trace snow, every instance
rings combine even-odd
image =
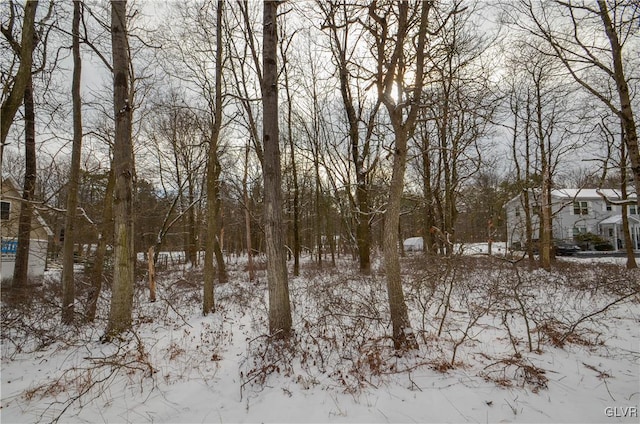
[[[26,310],[7,302],[3,292],[2,383],[0,418],[2,422],[158,422],[536,422],[638,422],[637,409],[640,402],[640,299],[637,292],[640,274],[613,264],[567,261],[551,271],[519,266],[486,256],[462,256],[431,261],[418,254],[403,260],[403,283],[410,316],[421,349],[400,355],[392,349],[384,275],[360,276],[355,263],[339,260],[338,267],[319,270],[305,259],[300,277],[289,277],[295,333],[289,344],[274,340],[267,335],[267,294],[264,270],[253,283],[247,280],[246,261],[234,257],[229,263],[229,283],[216,286],[217,313],[204,317],[201,313],[201,273],[196,269],[158,273],[158,301],[150,304],[144,283],[136,286],[134,330],[107,344],[100,341],[108,310],[108,290],[100,300],[98,320],[92,325],[61,326],[55,309],[45,304]],[[60,288],[53,272],[43,290],[49,300]],[[526,324],[518,298],[528,319],[533,350],[529,350]],[[487,253],[481,244],[464,248],[468,252]]]

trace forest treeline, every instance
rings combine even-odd
[[[24,187],[13,287],[26,286],[31,216],[37,209],[55,231],[53,251],[63,262],[62,322],[95,318],[95,304],[107,272],[112,282],[108,337],[130,328],[137,253],[183,250],[187,263],[204,268],[204,314],[215,312],[214,283],[226,281],[225,255],[248,255],[250,273],[254,254],[267,254],[270,334],[285,336],[291,332],[287,263],[295,276],[300,272],[300,255],[311,255],[319,266],[333,266],[339,256],[351,256],[363,274],[371,273],[373,252],[379,252],[385,268],[395,348],[416,347],[404,301],[399,262],[404,237],[424,238],[425,255],[450,255],[456,243],[505,239],[503,204],[523,192],[526,211],[535,208],[540,220],[540,266],[548,268],[552,261],[551,190],[562,186],[620,188],[624,203],[640,184],[640,169],[636,123],[640,62],[640,9],[633,0],[393,1],[354,2],[338,0],[264,2],[205,0],[183,2],[11,1],[2,2],[2,176],[13,176]],[[74,254],[92,257],[89,310],[75,310]]]

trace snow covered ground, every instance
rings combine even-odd
[[[106,325],[109,291],[103,292],[97,322],[69,327],[60,325],[57,307],[59,287],[56,273],[24,303],[11,299],[11,293],[2,292],[2,383],[0,419],[3,423],[24,422],[396,422],[572,422],[637,422],[640,399],[640,274],[617,265],[566,262],[549,272],[493,258],[468,256],[431,260],[415,254],[403,260],[405,296],[420,350],[399,354],[392,349],[383,269],[367,277],[357,274],[355,263],[339,261],[337,268],[303,263],[301,276],[290,279],[295,335],[286,345],[267,336],[267,302],[264,270],[250,283],[244,260],[229,262],[230,282],[216,287],[217,313],[203,318],[201,311],[201,273],[197,270],[176,270],[159,274],[158,301],[151,304],[143,281],[136,288],[134,330],[107,344],[99,340]],[[82,311],[82,292],[77,309]]]

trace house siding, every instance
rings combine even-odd
[[[616,250],[619,246],[622,235],[620,226],[613,228],[614,224],[606,226],[600,224],[607,219],[622,214],[622,205],[611,205],[607,209],[607,202],[593,189],[561,189],[552,191],[552,211],[553,215],[552,228],[554,239],[570,241],[574,239],[575,232],[595,234],[609,241]],[[505,206],[505,213],[507,221],[507,244],[512,248],[519,245],[524,246],[526,242],[525,221],[525,215],[522,203],[522,194],[508,201]],[[630,228],[635,249],[640,248],[640,217],[636,214],[630,215]],[[533,240],[538,239],[540,225],[538,215],[532,214]],[[620,197],[618,192],[614,190],[601,190],[603,194],[612,201],[619,201]],[[579,208],[574,208],[574,202],[580,202]],[[616,230],[610,235],[609,228]],[[537,201],[533,200],[533,206],[535,207]],[[583,212],[586,205],[586,213]]]
[[[12,279],[14,269],[19,217],[20,213],[21,197],[19,186],[12,178],[7,178],[2,181],[0,200],[10,203],[9,216],[0,221],[0,241],[1,245],[0,266],[0,280],[4,281]],[[46,267],[49,240],[54,234],[36,210],[32,222],[32,229],[30,235],[30,242],[28,268],[28,277],[39,277],[43,275]]]

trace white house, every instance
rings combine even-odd
[[[612,189],[568,189],[553,189],[551,193],[552,213],[552,233],[554,239],[570,241],[580,234],[592,233],[608,241],[615,250],[624,249],[624,238],[622,230],[622,207],[628,208],[629,228],[634,249],[640,249],[640,217],[637,205],[620,205],[612,204],[622,200],[620,191]],[[525,216],[522,193],[505,204],[507,235],[507,246],[511,247],[524,246],[526,242]],[[539,195],[535,192],[530,192],[530,202],[532,206],[532,224],[534,240],[539,238]],[[635,194],[628,199],[637,199]],[[608,203],[600,194],[609,199]]]
[[[0,241],[1,247],[0,280],[10,280],[13,275],[17,246],[18,224],[21,206],[21,190],[15,180],[10,177],[2,180],[0,194]],[[29,277],[41,277],[45,271],[49,239],[53,236],[53,232],[45,222],[37,210],[34,210],[30,240],[28,271]]]

